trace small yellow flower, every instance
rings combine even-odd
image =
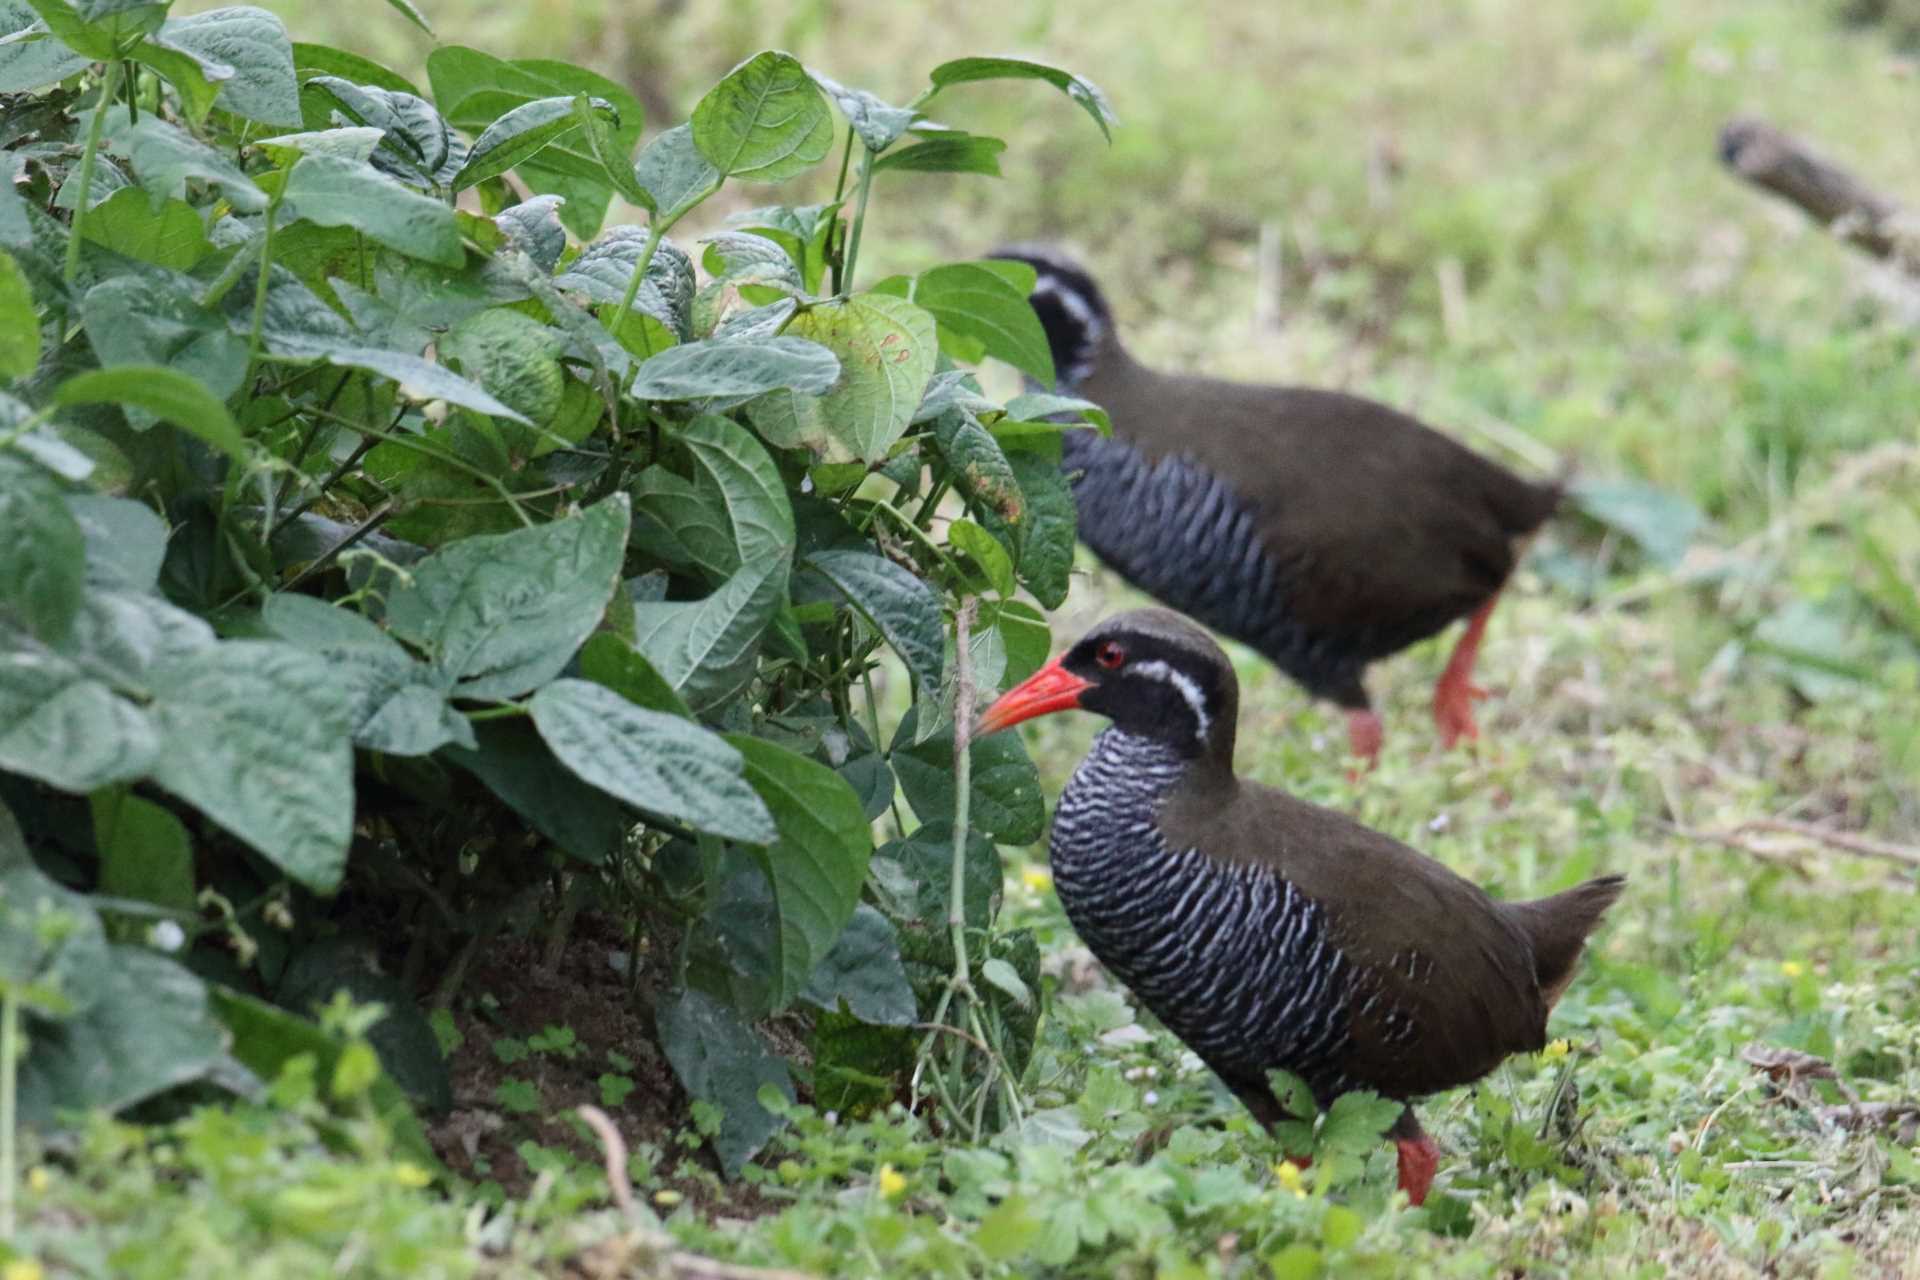
[[[37,1194],[44,1194],[51,1184],[51,1176],[48,1170],[43,1166],[35,1166],[29,1170],[27,1177],[27,1185],[29,1190]]]
[[[896,1198],[906,1189],[907,1179],[890,1164],[883,1164],[878,1171],[876,1181],[879,1191],[883,1198],[890,1200]]]
[[[1542,1057],[1548,1061],[1557,1061],[1568,1056],[1570,1049],[1570,1043],[1564,1037],[1553,1041],[1546,1045],[1541,1052]]]
[[[654,1193],[653,1198],[654,1203],[663,1207],[671,1208],[680,1204],[684,1198],[681,1192],[671,1189],[663,1189]]]
[[[8,1263],[0,1271],[0,1280],[44,1280],[44,1271],[38,1262],[31,1259],[20,1259]]]
[[[404,1188],[421,1188],[430,1184],[432,1176],[427,1170],[416,1164],[403,1161],[395,1166],[392,1173],[394,1181]]]
[[[1047,868],[1029,866],[1022,871],[1022,882],[1027,888],[1036,892],[1043,892],[1052,888],[1053,880],[1051,872]]]
[[[1801,962],[1788,960],[1781,963],[1780,968],[1782,974],[1789,978],[1797,978],[1805,974],[1805,967]]]
[[[1286,1160],[1272,1167],[1273,1171],[1281,1186],[1299,1197],[1304,1198],[1306,1194],[1303,1183],[1301,1167],[1291,1160]]]

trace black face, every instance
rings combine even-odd
[[[1167,742],[1191,757],[1202,754],[1232,711],[1234,698],[1225,685],[1234,678],[1223,654],[1204,633],[1181,620],[1179,630],[1190,634],[1169,634],[1163,626],[1127,625],[1136,615],[1123,615],[1096,628],[1074,646],[1061,661],[1061,666],[1092,685],[1079,695],[1078,707],[1108,716],[1122,732]]]

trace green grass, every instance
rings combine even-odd
[[[1438,754],[1425,703],[1445,650],[1430,643],[1375,672],[1390,735],[1381,768],[1358,785],[1343,777],[1340,724],[1242,649],[1241,772],[1351,811],[1506,896],[1538,895],[1604,870],[1632,880],[1554,1022],[1565,1056],[1515,1059],[1483,1084],[1423,1108],[1448,1157],[1427,1212],[1393,1209],[1388,1151],[1285,1185],[1273,1146],[1164,1032],[1145,1027],[1086,960],[1031,859],[1010,860],[1008,921],[1037,928],[1058,987],[1029,1092],[1040,1117],[1025,1131],[969,1148],[907,1116],[801,1117],[751,1175],[752,1220],[712,1209],[736,1196],[679,1153],[637,1155],[638,1223],[737,1262],[866,1274],[1920,1276],[1920,1161],[1907,1135],[1837,1128],[1817,1111],[1844,1099],[1833,1083],[1776,1088],[1740,1056],[1752,1042],[1819,1056],[1867,1103],[1920,1099],[1920,913],[1914,867],[1747,822],[1779,818],[1912,851],[1920,844],[1920,448],[1913,294],[1718,168],[1713,134],[1738,109],[1804,133],[1883,187],[1920,199],[1919,90],[1879,31],[1836,26],[1829,7],[1791,0],[1422,3],[1384,0],[1217,11],[1163,0],[924,9],[872,2],[618,7],[593,1],[522,7],[432,5],[442,36],[521,56],[563,55],[643,80],[647,99],[673,107],[753,49],[778,44],[845,81],[900,100],[948,52],[1001,48],[1048,56],[1099,81],[1124,120],[1110,149],[1063,102],[1019,86],[942,103],[943,117],[1010,137],[1005,180],[945,179],[874,200],[892,253],[868,278],[982,250],[1003,238],[1058,237],[1077,247],[1106,282],[1136,353],[1167,366],[1350,387],[1410,408],[1491,453],[1536,466],[1541,448],[1577,460],[1582,476],[1651,482],[1708,517],[1685,561],[1665,567],[1597,526],[1565,520],[1497,615],[1484,657],[1483,744]],[[23,1244],[55,1274],[181,1274],[248,1257],[263,1274],[547,1274],[622,1244],[614,1211],[572,1212],[606,1190],[597,1168],[557,1162],[527,1203],[490,1221],[419,1187],[364,1135],[344,1146],[307,1117],[246,1111],[148,1135],[101,1127],[67,1164],[28,1179]],[[407,69],[431,46],[382,7],[280,5],[297,37],[354,45]],[[1054,793],[1097,725],[1065,717],[1029,731]],[[1091,571],[1054,626],[1061,640],[1135,596]],[[1262,228],[1283,247],[1278,281],[1253,272]],[[1278,328],[1254,325],[1261,288],[1277,288]],[[734,192],[741,205],[809,193]]]

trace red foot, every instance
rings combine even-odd
[[[1395,1140],[1398,1151],[1399,1189],[1407,1192],[1410,1205],[1416,1207],[1423,1204],[1438,1168],[1440,1151],[1431,1138],[1424,1134],[1414,1139],[1401,1138]]]
[[[1472,712],[1473,702],[1487,697],[1486,692],[1472,683],[1472,672],[1487,623],[1496,602],[1496,597],[1486,601],[1471,617],[1435,687],[1433,713],[1443,748],[1450,749],[1461,739],[1478,739],[1478,730]]]
[[[1383,726],[1377,714],[1367,709],[1347,711],[1350,742],[1350,754],[1364,762],[1365,767],[1369,769],[1376,765],[1384,736]],[[1349,773],[1350,780],[1356,780],[1361,770],[1354,770]]]

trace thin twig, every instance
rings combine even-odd
[[[1783,819],[1764,818],[1744,821],[1735,832],[1762,831],[1793,835],[1848,852],[1913,867],[1920,867],[1920,849],[1901,845],[1805,822]]]
[[[966,1030],[948,1024],[935,1022],[918,1022],[911,1024],[911,1029],[926,1031],[933,1033],[944,1033],[961,1039],[971,1044],[983,1053],[991,1053],[990,1048],[985,1042]]]
[[[604,1172],[616,1206],[625,1218],[634,1219],[638,1209],[628,1172],[628,1151],[622,1135],[604,1111],[590,1104],[582,1104],[576,1108],[576,1113],[594,1132],[602,1144]]]

